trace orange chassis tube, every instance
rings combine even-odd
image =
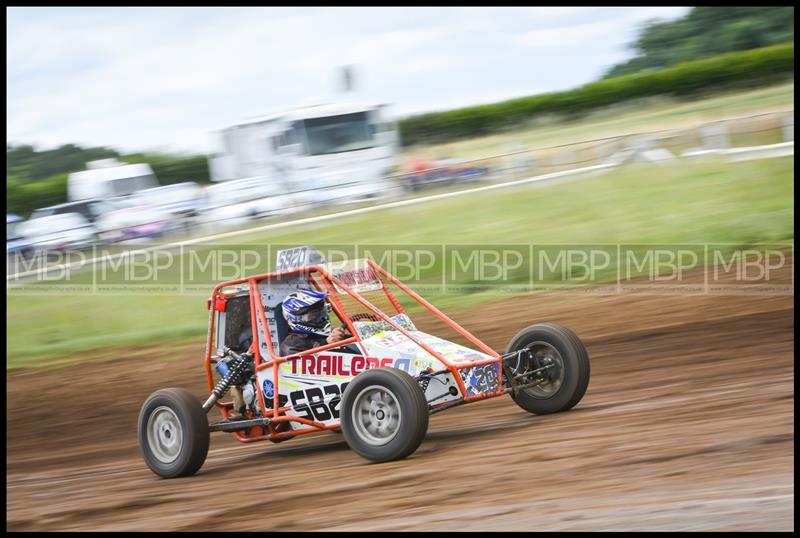
[[[212,361],[220,357],[213,355],[216,316],[213,306],[217,299],[224,299],[235,295],[223,293],[222,289],[246,283],[249,287],[251,328],[253,337],[251,349],[253,353],[257,370],[273,367],[274,395],[271,410],[267,409],[261,389],[256,391],[262,416],[267,417],[272,416],[272,421],[267,427],[255,426],[243,431],[232,432],[241,443],[286,438],[340,428],[340,423],[328,425],[300,417],[286,415],[292,407],[279,407],[279,370],[277,366],[286,361],[355,343],[362,342],[343,306],[337,297],[336,286],[442,363],[453,374],[464,403],[500,396],[506,393],[503,387],[503,367],[499,369],[497,391],[469,396],[458,370],[502,361],[500,355],[370,259],[366,261],[379,277],[385,294],[398,313],[404,312],[398,301],[386,285],[384,279],[388,280],[434,315],[492,358],[458,366],[435,351],[392,320],[358,293],[350,288],[321,266],[310,266],[282,272],[268,273],[220,283],[213,288],[209,304],[209,328],[204,362],[209,392],[214,389]],[[351,337],[341,341],[311,349],[303,353],[281,357],[274,353],[258,282],[265,280],[306,274],[311,284],[318,289],[325,287],[334,312],[347,324]],[[297,422],[312,427],[294,431],[277,431],[276,427],[283,422]],[[269,357],[262,357],[260,350],[258,323],[263,325]],[[216,405],[225,419],[231,417],[232,401],[217,401]],[[311,276],[316,274],[322,282],[322,286]]]

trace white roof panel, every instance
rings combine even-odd
[[[230,125],[227,129],[261,123],[267,123],[279,120],[291,121],[322,117],[341,115],[377,109],[385,105],[376,104],[358,103],[341,103],[337,104],[322,104],[300,107],[286,111],[262,116],[249,120]]]
[[[76,172],[69,175],[73,178],[85,181],[106,181],[130,177],[136,177],[154,174],[151,168],[147,163],[139,163],[137,164],[129,164],[121,166],[95,169]]]

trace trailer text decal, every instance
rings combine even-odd
[[[358,355],[331,355],[322,354],[314,356],[305,356],[290,360],[292,367],[292,374],[322,375],[333,376],[354,376],[369,368],[386,367],[393,367],[411,374],[411,359],[365,357]]]

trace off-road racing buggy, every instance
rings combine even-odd
[[[514,336],[504,353],[497,353],[369,258],[325,263],[320,253],[306,246],[280,251],[275,272],[217,284],[209,300],[209,325],[204,366],[210,394],[204,404],[186,389],[169,388],[157,391],[146,400],[139,415],[138,438],[145,461],[153,472],[165,478],[192,475],[205,463],[211,431],[231,432],[241,443],[265,440],[279,442],[301,435],[329,430],[340,431],[350,448],[369,461],[380,462],[405,458],[418,448],[426,434],[429,416],[462,404],[509,394],[522,409],[539,415],[568,410],[580,401],[589,385],[590,367],[587,353],[579,338],[569,329],[550,323],[529,326]],[[293,355],[279,356],[279,344],[289,331],[280,307],[287,295],[298,290],[327,291],[327,304],[348,332],[346,339]],[[399,290],[476,348],[469,348],[418,330],[392,290]],[[207,413],[216,405],[224,419],[209,424]]]

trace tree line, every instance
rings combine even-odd
[[[794,8],[790,6],[766,7],[735,7],[704,6],[693,8],[683,17],[673,21],[649,20],[643,24],[635,41],[628,46],[634,51],[634,57],[609,69],[603,78],[610,78],[633,73],[661,69],[685,62],[731,52],[747,50],[794,41]]]
[[[662,96],[678,99],[695,99],[725,91],[749,89],[790,80],[794,78],[794,46],[790,43],[741,52],[735,52],[679,64],[661,70],[640,72],[599,80],[571,90],[530,96],[489,104],[412,116],[399,122],[403,145],[443,143],[512,130],[535,118],[553,116],[571,120],[609,106],[655,96]]]

